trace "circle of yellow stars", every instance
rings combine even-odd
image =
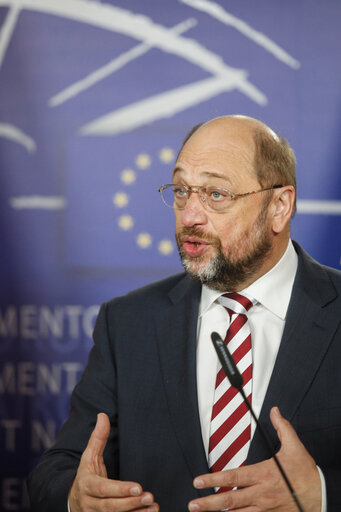
[[[136,181],[138,176],[138,172],[131,168],[124,168],[120,174],[120,181],[124,186],[129,187],[133,185]],[[119,190],[113,195],[112,200],[114,206],[119,209],[123,209],[128,206],[130,198],[128,193],[123,190]],[[138,233],[135,240],[138,247],[143,250],[149,249],[153,244],[153,237],[148,231]],[[147,153],[139,153],[135,159],[135,165],[138,170],[148,170],[152,163],[152,157]],[[117,223],[120,230],[129,232],[134,226],[134,218],[129,214],[123,214],[118,217]],[[157,246],[158,252],[162,255],[166,256],[170,254],[174,251],[174,242],[168,239],[163,239],[158,242]],[[175,154],[174,150],[168,147],[164,147],[159,151],[158,156],[159,160],[164,164],[168,164],[175,158]]]

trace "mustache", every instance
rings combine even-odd
[[[178,242],[178,244],[181,244],[181,238],[184,236],[190,236],[197,237],[210,244],[215,247],[220,248],[221,246],[220,240],[216,237],[207,233],[200,228],[196,227],[189,227],[185,226],[176,234],[176,238]]]

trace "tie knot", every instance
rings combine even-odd
[[[238,314],[246,314],[249,309],[253,306],[253,302],[245,296],[241,294],[236,292],[231,292],[233,293],[228,293],[224,294],[218,298],[218,302],[222,305],[227,309],[232,311]]]

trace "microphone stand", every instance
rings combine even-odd
[[[240,392],[247,407],[256,423],[267,446],[269,451],[277,466],[300,512],[305,512],[287,476],[273,449],[272,445],[266,432],[257,418],[249,401],[243,389],[243,378],[238,369],[233,358],[224,342],[218,333],[212,331],[211,338],[221,364],[223,369],[231,384],[234,387]]]

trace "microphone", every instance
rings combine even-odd
[[[210,336],[223,369],[230,382],[231,386],[237,389],[240,393],[246,405],[257,425],[272,457],[276,464],[300,512],[305,512],[283,468],[278,459],[267,434],[256,416],[250,403],[243,389],[243,378],[238,369],[235,362],[226,345],[220,336],[217,332],[212,332]]]

